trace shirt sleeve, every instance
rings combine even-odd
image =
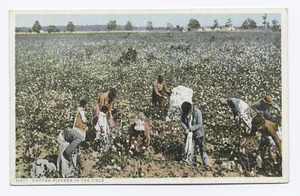
[[[276,104],[274,104],[271,106],[279,112],[281,112],[281,111],[280,107]]]
[[[195,117],[195,123],[194,125],[190,127],[190,130],[193,132],[199,129],[203,130],[201,129],[203,129],[202,114],[200,110]]]
[[[76,139],[72,142],[70,144],[65,150],[63,154],[66,159],[70,161],[72,156],[72,154],[76,148],[82,141],[82,140],[78,138]]]
[[[100,112],[99,103],[97,103],[94,109],[94,119],[96,116],[97,118]]]
[[[186,117],[182,116],[181,117],[181,122],[180,120],[181,126],[182,126],[184,130],[188,128],[186,124],[184,122],[184,118]]]
[[[256,113],[258,111],[261,104],[260,105],[260,101],[257,102],[252,105],[252,107]]]
[[[282,148],[281,141],[278,136],[277,133],[278,130],[276,126],[276,128],[274,132],[273,131],[271,136],[275,143],[280,153],[281,156],[282,154]]]

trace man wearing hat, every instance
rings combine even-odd
[[[273,102],[272,97],[270,96],[266,96],[261,100],[252,105],[252,107],[257,114],[264,117],[265,119],[270,120],[271,120],[269,109],[271,106],[279,112],[281,112],[281,110],[279,106]]]
[[[227,98],[221,98],[220,100],[221,104],[226,105],[227,105],[232,109],[234,116],[235,119],[237,120],[242,119],[245,124],[245,132],[249,134],[251,129],[252,114],[249,105],[240,99],[235,98],[231,98],[225,99]]]
[[[210,168],[210,162],[206,151],[205,140],[205,132],[203,128],[203,125],[202,114],[200,110],[192,106],[193,105],[189,102],[184,102],[181,106],[182,111],[181,120],[181,124],[184,130],[185,130],[185,134],[188,135],[191,131],[193,136],[192,135],[194,142],[195,140],[195,146],[199,146],[202,160],[203,163],[206,168]]]
[[[62,177],[65,178],[75,177],[75,173],[77,157],[78,152],[77,151],[77,147],[80,145],[87,149],[90,146],[85,142],[88,141],[92,141],[95,139],[96,135],[94,129],[89,129],[86,131],[86,135],[84,137],[80,132],[80,130],[74,129],[68,129],[61,131],[58,137],[59,149],[59,154],[57,162],[57,171],[61,173]]]
[[[252,121],[252,129],[250,135],[248,136],[244,145],[244,147],[247,147],[253,142],[255,135],[257,131],[261,133],[262,135],[261,140],[258,151],[257,156],[258,167],[262,168],[261,167],[261,163],[266,151],[266,148],[269,147],[273,148],[276,151],[277,155],[278,153],[281,157],[282,155],[281,132],[280,134],[277,124],[272,122],[268,120],[265,120],[264,117],[259,116],[255,116]]]
[[[140,152],[143,148],[145,149],[149,147],[150,143],[150,130],[149,126],[147,122],[141,118],[137,118],[133,120],[129,127],[130,141],[129,139],[130,148],[136,152]]]

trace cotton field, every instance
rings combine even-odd
[[[77,173],[79,178],[91,178],[95,177],[112,178],[157,178],[180,177],[255,177],[281,176],[281,164],[275,162],[274,155],[270,150],[266,153],[267,165],[263,171],[255,171],[255,152],[258,147],[260,135],[255,138],[255,142],[247,149],[245,154],[234,151],[245,139],[245,135],[241,132],[233,119],[233,115],[230,109],[221,105],[218,101],[220,97],[231,97],[240,98],[250,105],[267,95],[271,95],[276,103],[282,108],[281,45],[281,32],[202,32],[172,33],[129,33],[56,34],[16,35],[15,46],[15,82],[16,164],[16,178],[29,178],[32,163],[40,158],[55,163],[58,153],[57,137],[60,131],[73,126],[76,110],[81,99],[87,100],[86,115],[91,123],[93,115],[93,109],[101,94],[114,86],[117,90],[117,97],[112,113],[119,131],[112,139],[112,149],[105,153],[97,152],[94,144],[87,150],[79,149]],[[169,89],[182,85],[194,90],[193,104],[202,111],[208,154],[212,164],[212,170],[206,171],[199,155],[197,166],[189,166],[182,161],[182,151],[184,147],[184,132],[179,122],[165,121],[153,115],[151,99],[152,84],[157,78],[158,74],[163,74]],[[147,154],[133,155],[127,150],[129,137],[128,128],[131,121],[141,113],[144,114],[151,130],[151,152]],[[281,115],[271,110],[271,114],[281,126]],[[56,172],[50,172],[47,177],[56,178],[61,176]]]

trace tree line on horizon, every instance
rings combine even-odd
[[[266,30],[271,30],[276,31],[280,30],[280,25],[278,20],[276,19],[272,20],[272,25],[268,22],[267,21],[267,15],[266,13],[263,17],[262,15],[263,20],[262,25],[263,23],[263,29]],[[242,24],[240,28],[248,30],[252,29],[256,29],[258,28],[257,24],[253,19],[247,18]],[[220,26],[217,18],[213,21],[213,25],[209,28],[213,29],[225,27],[233,27],[231,18],[228,18],[224,26]],[[157,28],[161,30],[163,29],[167,31],[181,31],[185,28],[178,25],[174,28],[172,24],[171,23],[167,23],[166,27],[163,27]],[[197,29],[202,28],[198,20],[192,17],[187,25],[189,29]],[[27,32],[31,33],[32,32],[40,33],[42,29],[42,27],[39,22],[40,21],[35,21],[33,27],[31,28],[27,28]],[[105,30],[109,31],[113,31],[117,29],[118,26],[116,20],[110,20],[107,24]],[[49,33],[53,33],[62,31],[62,29],[57,27],[53,25],[49,25],[45,30]],[[66,26],[66,28],[64,28],[64,33],[65,31],[70,32],[75,32],[76,29],[74,24],[70,21]],[[131,31],[138,28],[134,27],[130,21],[128,21],[124,27],[123,30],[127,31]],[[153,27],[153,25],[152,21],[148,21],[146,25],[145,30],[151,31],[156,29],[158,29]],[[16,27],[16,32],[24,32],[24,28],[20,27]],[[96,25],[86,25],[89,26],[98,26]],[[84,25],[82,29],[84,29]]]

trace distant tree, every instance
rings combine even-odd
[[[73,23],[72,22],[68,22],[67,27],[67,31],[72,32],[76,31],[75,30],[75,27]]]
[[[35,21],[34,26],[33,24],[32,30],[37,33],[40,33],[41,27],[40,23],[38,22],[40,21]]]
[[[56,26],[50,25],[49,27],[48,25],[47,32],[50,33],[55,32],[59,32],[59,30]]]
[[[266,22],[267,18],[267,14],[266,14],[262,17],[263,19],[262,25],[263,24],[264,25],[264,29],[267,30],[267,20]]]
[[[173,29],[173,25],[171,23],[167,23],[167,25],[166,30],[169,31]]]
[[[279,21],[277,19],[273,19],[275,20],[272,20],[272,30],[274,31],[278,31],[280,28]]]
[[[31,33],[32,33],[32,29],[30,28],[28,28],[28,32]]]
[[[256,22],[253,20],[249,18],[246,18],[248,19],[244,21],[241,27],[245,29],[252,29],[257,27]]]
[[[257,26],[256,22],[254,20],[250,19],[249,21],[249,25],[251,29],[258,27]]]
[[[152,21],[148,21],[147,24],[146,29],[149,30],[153,30],[153,28]]]
[[[129,21],[128,20],[127,24],[126,24],[124,29],[127,31],[129,31],[133,30],[133,27],[131,22]]]
[[[116,21],[117,20],[112,20],[107,24],[107,28],[110,32],[110,30],[115,30],[117,26]]]
[[[225,26],[226,27],[232,27],[232,22],[231,18],[228,18],[226,23]]]
[[[242,25],[241,27],[244,29],[249,29],[249,24],[248,20],[245,20]]]
[[[195,19],[193,18],[189,20],[188,27],[192,29],[200,28],[200,23]]]
[[[214,22],[213,29],[217,28],[219,26],[218,19],[215,19]]]

